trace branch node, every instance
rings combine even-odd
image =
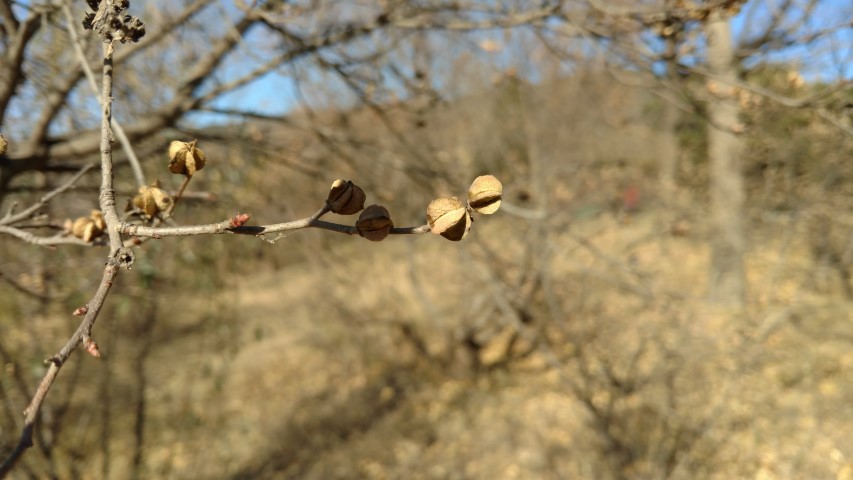
[[[57,354],[44,360],[45,365],[46,364],[52,364],[58,367],[62,366],[63,362],[62,358]]]
[[[124,247],[120,247],[112,253],[105,264],[123,267],[128,270],[130,270],[135,260],[135,255],[131,249]]]

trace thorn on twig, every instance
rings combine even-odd
[[[85,305],[77,308],[73,311],[73,315],[76,316],[81,316],[85,315],[88,311],[88,307],[89,306]]]
[[[83,341],[83,345],[86,351],[91,355],[97,358],[101,358],[101,354],[99,350],[96,342],[90,337],[84,335]]]
[[[231,218],[229,223],[232,228],[242,227],[251,218],[250,214],[246,213],[240,214],[239,213],[232,218]]]

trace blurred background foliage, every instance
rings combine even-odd
[[[853,309],[853,171],[848,88],[831,79],[803,76],[805,55],[743,65],[738,78],[754,87],[738,94],[743,147],[739,167],[744,183],[746,302],[736,305],[708,302],[713,227],[708,222],[709,187],[706,77],[682,67],[676,87],[648,82],[656,76],[613,61],[618,51],[568,43],[558,56],[534,28],[478,31],[407,29],[404,24],[432,12],[431,22],[476,21],[488,13],[425,4],[394,9],[399,27],[283,64],[275,71],[298,84],[290,100],[268,86],[188,112],[134,140],[146,177],[174,191],[180,182],[166,173],[168,141],[198,139],[209,160],[174,215],[179,224],[205,224],[250,211],[254,225],[307,217],[320,207],[334,178],[352,179],[401,226],[424,224],[426,204],[440,195],[463,196],[473,177],[490,172],[504,182],[504,205],[497,215],[477,217],[470,235],[457,244],[432,235],[391,237],[379,244],[322,231],[295,231],[271,243],[234,235],[153,240],[137,248],[134,269],[121,275],[94,330],[104,358],[74,355],[53,387],[41,415],[35,445],[11,478],[672,478],[853,479]],[[35,247],[3,235],[0,245],[0,454],[16,444],[23,410],[45,370],[43,362],[78,325],[71,313],[96,289],[104,247]],[[239,7],[197,4],[201,9],[164,44],[186,48],[150,48],[118,70],[117,119],[130,125],[181,95],[182,69],[191,69],[232,27],[244,34],[253,57],[245,61],[236,49],[193,95],[202,96],[279,51],[275,31],[240,30]],[[39,73],[73,66],[73,57],[50,53],[67,48],[61,15],[47,12],[28,59],[32,82],[18,91],[2,129],[11,142],[4,186],[3,212],[14,202],[25,206],[68,177],[67,159],[13,150],[27,141],[25,105],[39,105]],[[290,29],[290,45],[346,31],[365,12],[336,2],[266,3],[266,24]],[[97,110],[83,82],[71,92],[47,137],[59,144],[97,124]],[[37,219],[44,230],[96,208],[99,175],[93,172]],[[137,185],[119,151],[118,202],[135,195]],[[141,16],[152,32],[171,17],[149,6]],[[661,181],[662,157],[676,154],[673,182]],[[825,99],[793,107],[772,98],[815,98]],[[510,19],[524,8],[510,2],[501,14]],[[11,166],[14,161],[44,162],[33,169]],[[561,6],[569,18],[581,2]],[[31,7],[11,3],[21,16]],[[211,21],[221,13],[234,24]]]

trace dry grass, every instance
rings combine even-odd
[[[705,300],[709,255],[703,201],[698,190],[675,192],[668,204],[656,195],[652,173],[655,131],[592,115],[597,98],[586,99],[590,85],[580,85],[576,101],[544,102],[537,123],[543,152],[555,152],[547,192],[550,218],[542,225],[502,213],[477,220],[470,238],[458,244],[429,236],[389,239],[380,244],[316,232],[293,233],[274,246],[234,238],[150,243],[141,251],[138,269],[123,277],[98,325],[96,337],[107,356],[101,361],[77,355],[63,372],[43,413],[44,443],[54,449],[29,452],[17,477],[102,478],[401,478],[788,479],[853,479],[853,352],[853,307],[838,273],[815,253],[814,208],[800,215],[770,215],[764,205],[750,206],[747,309],[741,311],[709,305]],[[506,181],[506,199],[521,204],[530,191],[525,145],[507,144],[518,130],[476,101],[458,106],[471,131],[430,123],[437,161],[452,179],[478,173],[479,165],[494,162]],[[13,350],[0,378],[9,410],[27,402],[14,386],[15,370],[31,385],[43,372],[39,361],[74,327],[68,317],[80,295],[56,306],[9,302],[1,345]],[[260,222],[312,212],[325,189],[269,167],[269,160],[252,163],[233,151],[222,166],[247,171],[247,185],[223,205],[256,205]],[[397,224],[418,224],[431,194],[460,193],[446,180],[422,184],[387,174],[404,155],[378,140],[381,153],[352,168],[371,180],[365,189],[385,196]],[[634,184],[646,194],[638,213],[618,213],[622,188]],[[200,222],[222,220],[222,205],[191,208],[184,217]],[[76,261],[56,284],[70,284],[100,256]],[[844,236],[844,208],[830,209],[829,233]],[[15,439],[19,427],[0,416],[0,435],[5,446]],[[625,114],[637,114],[642,97],[613,97]],[[826,205],[847,205],[844,194],[826,197]],[[821,201],[820,192],[802,196]]]
[[[548,349],[566,362],[560,369],[544,360],[544,350],[501,368],[477,372],[429,363],[398,335],[401,322],[418,328],[436,358],[475,316],[471,313],[484,286],[477,246],[445,243],[434,238],[393,239],[380,248],[366,242],[334,241],[329,266],[307,259],[278,270],[232,279],[224,289],[208,297],[176,297],[164,304],[144,366],[147,379],[143,477],[152,478],[599,478],[613,476],[593,416],[564,380],[579,373],[569,344],[552,343]],[[744,316],[706,306],[702,300],[708,251],[696,238],[659,235],[660,219],[653,213],[640,213],[627,224],[608,217],[573,224],[570,231],[553,234],[554,262],[548,267],[569,319],[547,318],[544,325],[567,320],[577,334],[598,332],[587,347],[598,353],[583,360],[593,366],[606,359],[618,370],[629,367],[626,357],[643,337],[655,340],[637,364],[635,376],[649,382],[636,392],[617,399],[614,431],[636,450],[637,459],[621,473],[629,478],[658,478],[661,474],[655,442],[664,442],[661,424],[671,422],[697,429],[698,440],[677,456],[672,478],[846,478],[851,468],[853,429],[853,390],[845,379],[853,368],[849,347],[853,332],[849,304],[808,290],[807,250],[797,241],[784,248],[771,238],[749,258],[752,303]],[[123,477],[130,468],[133,403],[114,395],[109,451],[111,475]],[[498,236],[514,221],[506,216],[477,224],[480,241],[501,243],[501,256],[511,261],[523,251],[517,235]],[[133,383],[137,374],[114,347],[112,388]],[[604,403],[615,392],[601,384],[592,401]],[[606,259],[577,244],[574,235],[588,238]],[[650,300],[619,286],[632,282],[655,297]],[[502,351],[490,344],[482,353],[486,365]],[[77,392],[74,403],[98,405],[95,399]],[[670,373],[677,384],[673,391],[661,383]],[[768,271],[776,272],[775,290],[769,292]],[[86,462],[97,466],[104,457],[93,453]],[[615,267],[630,264],[629,274]]]

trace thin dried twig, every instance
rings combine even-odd
[[[66,18],[67,28],[72,41],[73,46],[79,62],[94,93],[98,95],[97,81],[93,72],[89,65],[82,47],[78,33],[75,26],[75,21],[72,15],[69,5],[65,4],[62,8]],[[123,149],[133,172],[138,186],[146,185],[146,181],[138,156],[137,156],[127,135],[121,125],[115,119],[111,119],[111,126]]]
[[[13,236],[23,241],[34,245],[50,247],[62,244],[67,244],[85,246],[92,246],[92,243],[86,242],[79,238],[62,234],[55,235],[48,237],[41,237],[21,229],[6,225],[0,225],[0,234],[5,234]]]
[[[49,390],[56,378],[61,368],[70,355],[83,341],[84,336],[89,337],[94,323],[112,284],[114,278],[118,271],[118,264],[114,263],[106,266],[103,277],[97,291],[88,304],[88,312],[76,331],[60,350],[57,354],[46,360],[49,366],[32,399],[24,412],[25,419],[22,433],[19,442],[11,454],[0,466],[0,478],[4,477],[14,466],[27,449],[33,446],[33,433],[41,406]]]
[[[97,165],[95,163],[91,163],[84,166],[73,176],[63,184],[43,196],[31,206],[14,215],[10,210],[0,221],[0,225],[11,225],[15,223],[28,218],[46,205],[49,201],[73,187],[80,178]]]
[[[104,58],[102,92],[101,164],[102,176],[100,203],[107,225],[111,250],[100,284],[96,292],[85,308],[86,314],[75,332],[58,352],[47,360],[49,367],[24,413],[25,418],[23,430],[19,442],[11,454],[0,466],[0,477],[5,476],[15,465],[27,449],[33,446],[33,431],[44,399],[62,367],[75,349],[85,342],[87,350],[93,355],[100,356],[91,334],[95,322],[121,265],[129,268],[133,260],[132,251],[123,247],[118,227],[120,222],[115,206],[111,148],[111,131],[110,126],[112,98],[112,59],[115,45],[111,42],[104,45]]]
[[[288,222],[259,226],[247,226],[236,220],[237,217],[213,224],[172,227],[152,227],[124,222],[120,224],[119,232],[130,236],[159,238],[184,236],[227,234],[235,234],[259,236],[273,233],[286,232],[309,228],[317,228],[352,235],[358,235],[360,231],[354,226],[334,223],[319,220],[319,215],[315,214],[314,216]],[[415,227],[396,227],[391,229],[390,234],[394,235],[426,233],[430,231],[429,224]]]

